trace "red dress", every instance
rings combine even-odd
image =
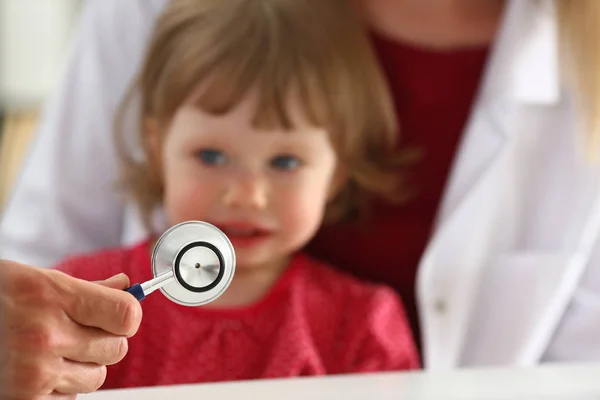
[[[281,278],[264,298],[253,305],[236,309],[215,309],[181,306],[172,302],[157,291],[142,302],[144,315],[139,331],[129,342],[129,352],[121,362],[109,367],[104,389],[300,376],[415,369],[419,367],[418,354],[400,301],[394,291],[383,286],[365,283],[303,255],[296,255]],[[141,283],[151,278],[149,244],[145,242],[132,248],[100,251],[94,254],[71,258],[58,266],[59,270],[85,280],[101,280],[121,272],[127,273],[133,283]]]
[[[431,234],[436,215],[458,145],[475,97],[488,55],[488,47],[446,51],[427,50],[391,40],[378,35],[372,35],[372,41],[386,76],[395,101],[396,111],[400,126],[399,137],[401,145],[416,146],[424,152],[424,158],[411,170],[411,184],[419,191],[414,199],[405,205],[392,205],[382,201],[374,205],[373,213],[368,221],[362,224],[349,223],[321,230],[306,251],[313,256],[345,270],[360,278],[384,283],[393,287],[402,298],[417,342],[419,338],[419,330],[415,300],[415,283],[418,264]]]

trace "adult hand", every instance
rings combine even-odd
[[[74,278],[58,271],[33,267],[0,259],[0,399],[74,398],[76,394],[93,392],[102,385],[106,377],[106,366],[119,362],[126,355],[128,348],[127,339],[136,333],[141,321],[142,313],[139,302],[130,294],[121,290],[129,286],[129,279],[124,275],[117,275],[105,281],[93,283]]]

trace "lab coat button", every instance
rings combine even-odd
[[[434,308],[437,313],[441,314],[445,312],[446,310],[446,302],[441,299],[437,299],[434,304]]]

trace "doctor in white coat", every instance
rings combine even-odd
[[[438,215],[435,230],[419,265],[417,290],[425,368],[434,369],[484,365],[529,365],[549,361],[600,361],[600,169],[587,158],[597,126],[600,79],[586,71],[600,72],[600,53],[587,51],[595,44],[590,38],[600,19],[600,4],[595,0],[507,0],[489,63],[459,149]],[[152,22],[166,0],[89,0],[63,85],[48,108],[36,140],[3,219],[0,233],[1,257],[47,267],[69,253],[132,243],[145,235],[133,209],[122,202],[113,186],[117,172],[112,140],[112,116],[138,65]],[[396,0],[369,2],[392,10]],[[566,53],[558,46],[565,31],[567,39]],[[110,24],[114,23],[114,30],[100,30]],[[430,7],[451,3],[441,0]]]

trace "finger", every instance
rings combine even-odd
[[[51,400],[75,400],[77,399],[77,395],[76,394],[72,394],[66,395],[68,394],[52,393],[48,399]]]
[[[59,380],[62,372],[62,360],[56,357],[50,356],[34,356],[25,352],[17,354],[12,354],[4,359],[2,365],[2,373],[0,376],[0,398],[31,399],[50,394]]]
[[[128,352],[128,342],[126,337],[122,336],[116,336],[97,328],[87,327],[71,323],[69,327],[65,327],[66,333],[58,351],[61,356],[72,361],[83,363],[93,363],[101,365],[112,365],[122,360]]]
[[[126,274],[121,273],[121,274],[116,275],[102,281],[94,281],[94,283],[101,285],[105,287],[123,290],[130,286],[130,281]]]
[[[77,398],[77,394],[63,394],[55,392],[51,394],[43,397],[39,400],[74,400]]]
[[[80,363],[69,360],[64,360],[63,371],[62,375],[54,389],[57,394],[66,394],[89,393],[96,391],[102,386],[106,378],[106,367],[100,365],[88,363]]]
[[[35,397],[36,400],[73,400],[77,399],[77,394],[67,394],[55,393],[57,392],[47,395],[43,396],[39,397],[39,396]],[[23,400],[23,398],[19,397],[15,397],[11,395],[10,397],[6,396],[0,397],[1,400]]]
[[[90,327],[95,327],[116,335],[131,337],[136,333],[142,318],[142,310],[138,300],[126,291],[105,287],[95,283],[73,278],[63,274],[65,276],[55,276],[56,285],[60,286],[63,297],[63,309],[70,318],[78,324]]]

